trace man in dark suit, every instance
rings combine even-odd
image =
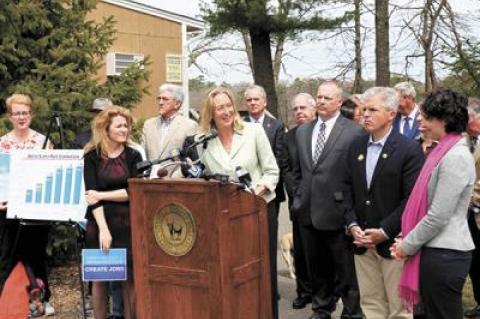
[[[394,121],[393,126],[394,130],[407,137],[416,140],[420,139],[419,124],[417,120],[417,116],[419,111],[419,107],[415,103],[416,92],[414,86],[409,82],[400,82],[394,87],[397,92],[399,100],[398,112]]]
[[[265,111],[267,104],[266,93],[263,87],[256,85],[251,85],[245,91],[244,96],[247,109],[249,114],[245,119],[245,121],[257,123],[263,126],[268,138],[280,170],[280,178],[276,188],[276,195],[275,199],[269,202],[267,207],[268,211],[270,263],[272,290],[272,303],[274,318],[278,318],[278,301],[279,297],[278,293],[277,276],[277,253],[278,231],[278,218],[280,203],[286,200],[282,177],[288,168],[288,156],[286,152],[284,141],[285,133],[285,129],[283,123],[266,114]]]
[[[313,97],[307,93],[299,93],[292,99],[292,107],[295,123],[297,126],[287,132],[285,138],[285,142],[288,154],[289,162],[289,169],[286,173],[284,182],[288,197],[290,217],[292,224],[293,245],[294,247],[293,253],[295,269],[296,283],[296,288],[297,296],[291,305],[295,309],[304,309],[308,303],[311,303],[311,287],[307,269],[306,260],[300,234],[300,227],[296,217],[292,210],[293,200],[295,192],[296,186],[292,172],[293,162],[296,158],[296,154],[297,150],[295,141],[296,131],[299,125],[311,122],[316,118],[316,103]]]
[[[400,231],[402,212],[424,161],[424,157],[420,144],[391,129],[398,107],[398,97],[394,88],[374,87],[366,91],[362,98],[364,109],[364,126],[367,133],[355,139],[351,146],[348,156],[348,183],[350,187],[346,192],[347,203],[352,203],[346,211],[345,220],[356,246],[355,264],[360,292],[362,310],[367,318],[412,318],[412,314],[407,312],[398,298],[398,284],[403,264],[394,260],[390,256],[389,248]]]
[[[294,213],[298,219],[312,288],[312,311],[311,319],[329,319],[335,307],[336,299],[335,294],[339,294],[342,298],[345,307],[344,318],[355,318],[356,311],[351,308],[349,292],[351,280],[348,275],[350,273],[348,265],[349,261],[344,226],[344,199],[343,192],[345,188],[346,160],[347,151],[353,139],[361,133],[362,129],[352,121],[340,116],[340,109],[342,102],[342,90],[336,82],[327,81],[320,85],[317,92],[317,110],[318,120],[300,126],[296,133],[297,154],[296,159],[293,163],[293,173],[298,187],[295,193],[293,208]]]

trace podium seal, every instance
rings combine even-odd
[[[154,233],[156,241],[160,248],[167,254],[173,256],[185,256],[193,247],[196,240],[197,232],[195,222],[191,213],[187,208],[182,205],[176,203],[172,203],[160,208],[156,213],[154,219]]]

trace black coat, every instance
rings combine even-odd
[[[380,255],[386,258],[390,256],[389,248],[400,231],[401,227],[401,218],[404,208],[424,161],[424,155],[419,143],[400,134],[393,129],[383,148],[372,176],[370,188],[367,188],[366,175],[366,158],[369,135],[365,134],[353,142],[348,155],[349,179],[350,189],[347,197],[351,203],[350,208],[346,210],[345,219],[347,227],[355,222],[363,229],[370,228],[382,228],[390,239],[377,245],[377,250]],[[356,249],[356,253],[365,253],[365,248]]]

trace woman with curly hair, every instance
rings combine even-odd
[[[438,145],[430,152],[411,193],[402,216],[402,229],[403,239],[397,239],[396,244],[391,248],[392,256],[398,259],[406,259],[399,286],[401,298],[410,306],[422,301],[427,319],[463,319],[462,300],[462,289],[469,270],[471,259],[471,251],[474,247],[467,223],[467,213],[475,179],[475,171],[473,158],[470,152],[466,138],[462,134],[466,129],[468,121],[467,99],[464,95],[448,89],[442,89],[430,94],[421,107],[419,117],[420,131],[428,138],[438,141]]]

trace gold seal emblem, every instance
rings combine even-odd
[[[173,256],[182,256],[187,254],[193,247],[195,243],[197,234],[196,225],[191,212],[182,205],[174,203],[161,207],[154,216],[154,234],[157,243],[166,254]]]

